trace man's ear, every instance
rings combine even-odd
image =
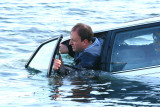
[[[83,41],[83,45],[85,48],[88,47],[89,43],[87,39],[86,39],[84,40]]]
[[[84,44],[88,44],[88,40],[86,39],[83,40]]]

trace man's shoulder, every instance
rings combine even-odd
[[[104,40],[105,39],[94,37],[93,38],[94,42],[99,42],[101,46],[103,44]]]
[[[103,40],[99,38],[94,37],[95,40],[94,41],[91,45],[92,46],[87,47],[89,48],[85,50],[87,51],[84,52],[94,54],[100,54],[103,42]]]

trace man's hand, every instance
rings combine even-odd
[[[54,62],[53,66],[53,70],[58,70],[60,68],[61,64],[61,60],[57,59],[55,59]]]

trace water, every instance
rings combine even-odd
[[[107,73],[102,72],[98,75],[91,72],[88,74],[83,73],[79,75],[70,75],[63,78],[60,77],[46,78],[46,72],[35,72],[26,70],[24,66],[31,54],[41,42],[50,38],[63,34],[67,37],[72,26],[79,22],[85,23],[91,25],[94,31],[102,30],[111,26],[125,22],[141,19],[158,16],[160,15],[160,0],[97,0],[62,0],[58,1],[48,0],[4,0],[0,0],[0,79],[0,106],[5,107],[24,107],[22,106],[42,107],[67,106],[65,105],[74,106],[141,106],[153,105],[160,106],[160,97],[159,99],[160,85],[159,79],[148,77],[129,78],[113,76]]]

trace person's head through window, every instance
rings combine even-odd
[[[90,26],[86,25],[82,23],[79,23],[77,24],[72,28],[71,33],[71,39],[69,43],[71,45],[74,52],[81,52],[85,50],[91,43],[92,45],[93,33],[93,32]]]

